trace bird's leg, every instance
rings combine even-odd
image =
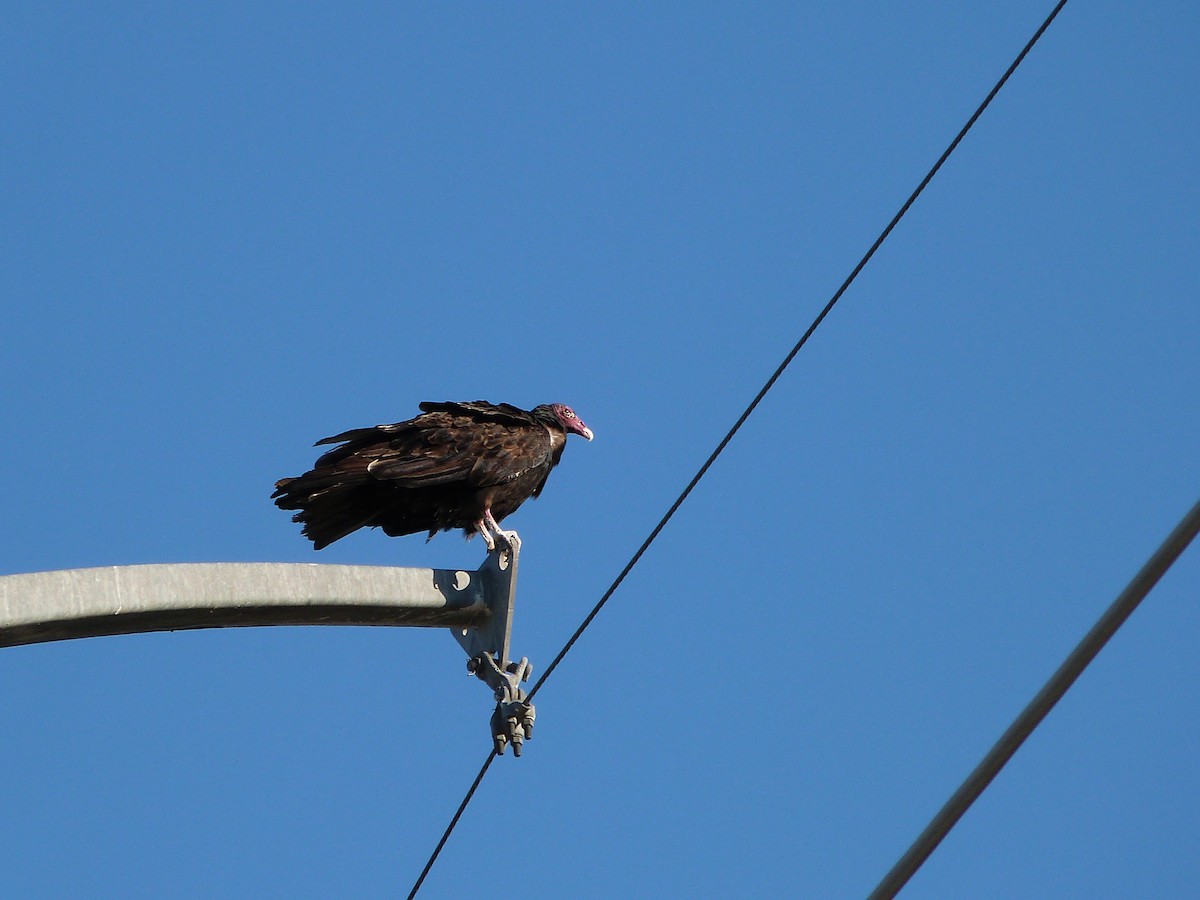
[[[488,549],[489,553],[495,551],[495,540],[488,527],[487,521],[490,517],[490,511],[485,514],[485,518],[479,521],[474,524],[475,531],[481,536]]]
[[[515,550],[519,550],[520,546],[520,539],[515,531],[508,531],[501,529],[494,517],[489,507],[484,513],[484,521],[493,532]]]

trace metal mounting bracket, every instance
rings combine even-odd
[[[535,709],[519,686],[521,681],[527,681],[532,670],[527,657],[513,663],[509,657],[519,549],[519,539],[506,546],[499,546],[490,553],[482,566],[474,573],[456,572],[453,588],[461,591],[470,590],[474,584],[480,586],[488,614],[482,622],[471,626],[453,628],[452,632],[469,657],[466,670],[492,687],[497,703],[491,722],[495,752],[500,756],[510,744],[516,756],[520,756],[524,739],[530,738],[535,717]]]
[[[453,573],[453,582],[449,587],[456,591],[481,594],[488,613],[482,620],[469,626],[451,628],[452,632],[469,657],[476,657],[483,653],[491,653],[501,665],[508,663],[519,551],[499,546],[488,555],[481,567],[474,572],[459,571]]]

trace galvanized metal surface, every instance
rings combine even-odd
[[[514,544],[507,548],[498,548],[490,553],[484,563],[474,575],[479,580],[491,614],[486,623],[475,627],[455,629],[454,635],[469,657],[475,658],[485,653],[491,654],[502,669],[509,663],[510,643],[519,556],[519,544]]]
[[[507,746],[512,746],[516,757],[521,756],[524,739],[531,737],[536,714],[535,708],[519,685],[530,677],[532,669],[527,658],[500,667],[490,654],[485,653],[469,661],[468,670],[493,688],[497,704],[490,723],[493,737],[493,747],[496,755],[503,755]]]
[[[256,563],[218,563],[117,566],[0,576],[0,647],[83,637],[153,631],[238,626],[334,624],[445,627],[460,629],[489,625],[492,617],[485,602],[483,573],[491,559],[479,571],[314,564]],[[503,642],[503,634],[483,643]]]

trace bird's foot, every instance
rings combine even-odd
[[[496,547],[496,542],[491,530],[489,529],[487,519],[485,518],[474,523],[474,533],[478,534],[483,540],[490,554]]]
[[[519,552],[521,542],[519,537],[515,531],[507,531],[502,529],[492,514],[490,509],[486,509],[484,514],[484,518],[482,524],[488,529],[509,548]],[[489,550],[494,550],[494,546],[489,543]]]
[[[478,532],[482,538],[487,548],[489,553],[494,552],[496,548],[496,541],[492,534],[483,529],[479,529]]]
[[[496,537],[511,549],[520,552],[521,541],[516,531],[512,531],[496,530]]]

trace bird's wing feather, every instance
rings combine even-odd
[[[459,452],[433,454],[414,452],[410,450],[394,451],[384,450],[366,466],[367,472],[375,479],[392,482],[404,487],[425,487],[465,480],[470,473],[473,460],[470,455]]]
[[[538,423],[527,427],[517,428],[489,425],[479,430],[487,434],[485,447],[477,455],[472,466],[470,482],[478,486],[500,485],[514,480],[526,472],[538,468],[549,468],[551,453],[551,439],[546,429]]]
[[[367,466],[367,471],[375,478],[413,487],[460,482],[476,488],[506,484],[524,472],[547,463],[551,451],[549,435],[541,425],[517,427],[498,421],[482,421],[436,412],[413,421],[431,419],[427,427],[414,428],[379,448],[377,455]]]
[[[530,413],[515,406],[505,403],[495,404],[481,400],[465,402],[421,402],[418,407],[425,413],[443,412],[456,416],[464,416],[476,421],[497,421],[513,425],[524,426],[533,424],[535,420]]]

